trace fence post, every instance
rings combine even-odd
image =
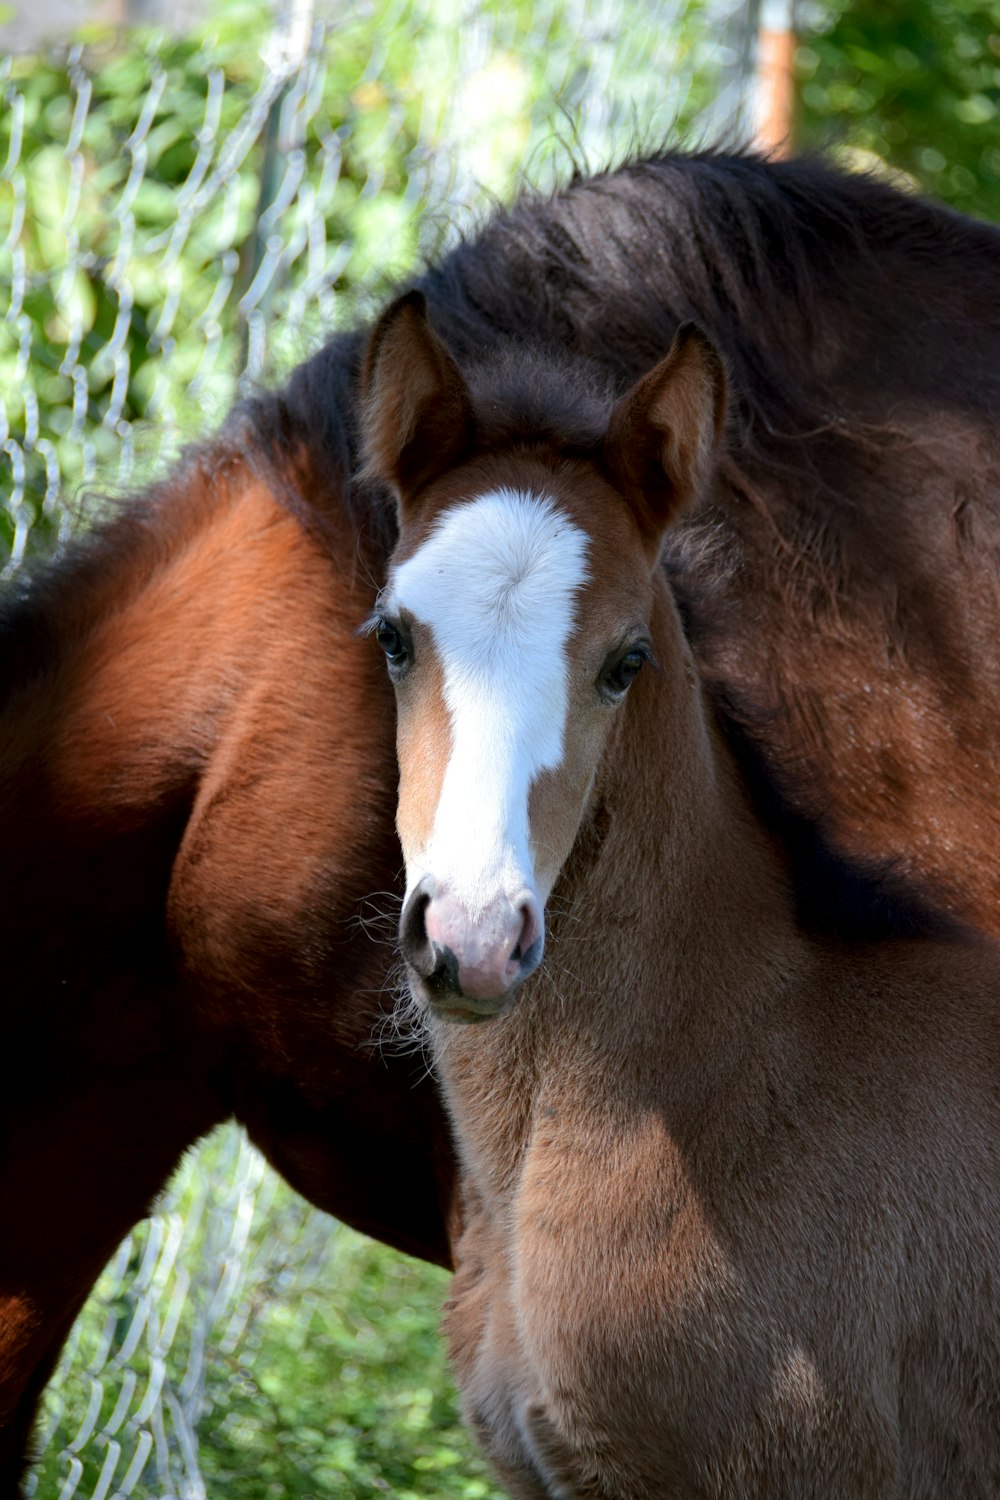
[[[789,155],[794,143],[794,61],[796,45],[795,26],[795,0],[763,0],[758,39],[755,96],[755,145],[772,156]]]
[[[265,66],[272,72],[277,85],[269,107],[264,130],[257,208],[251,235],[242,257],[239,309],[241,322],[240,345],[240,382],[258,377],[265,362],[267,323],[278,274],[277,266],[252,301],[248,298],[265,265],[270,228],[269,213],[277,199],[282,173],[282,163],[289,152],[304,145],[297,113],[286,110],[294,80],[304,63],[313,42],[315,0],[279,0],[274,29],[264,49]]]

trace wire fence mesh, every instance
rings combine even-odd
[[[368,311],[395,279],[463,233],[520,179],[547,187],[575,161],[596,167],[635,147],[747,132],[757,7],[732,0],[354,0],[331,11],[295,0],[281,9],[231,4],[185,32],[120,30],[0,61],[0,539],[8,572],[34,547],[64,538],[74,525],[76,495],[134,489],[220,419],[238,392],[279,375],[332,331]],[[223,1438],[252,1448],[263,1387],[255,1368],[266,1309],[307,1322],[304,1309],[332,1290],[344,1233],[287,1191],[234,1127],[193,1152],[153,1215],[124,1242],[73,1332],[48,1395],[29,1492],[43,1497],[200,1496],[242,1493],[220,1455]],[[279,1465],[246,1494],[360,1494],[325,1448],[325,1479],[314,1462],[308,1488],[284,1487]]]
[[[221,1377],[224,1388],[246,1381],[256,1347],[251,1328],[259,1321],[263,1304],[290,1288],[314,1286],[320,1266],[329,1260],[336,1225],[284,1194],[280,1212],[274,1212],[277,1180],[239,1130],[230,1129],[189,1157],[163,1197],[155,1214],[124,1241],[95,1291],[87,1314],[76,1323],[49,1394],[38,1445],[48,1456],[29,1479],[28,1494],[58,1493],[62,1500],[81,1492],[96,1497],[145,1493],[203,1498],[207,1491],[198,1458],[199,1428],[213,1416]]]

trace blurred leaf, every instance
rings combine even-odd
[[[853,152],[868,151],[953,206],[985,218],[1000,220],[1000,151],[997,144],[1000,109],[1000,5],[994,0],[894,0],[873,7],[864,0],[830,0],[797,56],[802,102],[801,140],[807,145],[830,145]]]

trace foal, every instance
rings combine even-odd
[[[688,325],[663,361],[615,405],[522,354],[467,382],[412,295],[390,308],[372,339],[366,372],[368,470],[395,486],[402,532],[374,623],[397,692],[400,775],[398,822],[408,873],[401,937],[415,1002],[425,1010],[462,1163],[467,1217],[446,1324],[467,1417],[507,1489],[517,1498],[932,1497],[1000,1492],[1000,1291],[994,1262],[1000,1241],[998,964],[992,949],[971,939],[843,943],[801,927],[784,850],[758,817],[734,755],[714,723],[658,559],[669,526],[706,483],[723,427],[725,373],[711,344]]]

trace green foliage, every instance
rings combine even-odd
[[[222,1420],[206,1427],[199,1458],[209,1494],[225,1494],[228,1500],[258,1500],[262,1496],[361,1500],[388,1494],[403,1500],[442,1494],[476,1500],[497,1495],[456,1416],[454,1392],[437,1327],[447,1277],[339,1229],[335,1254],[311,1293],[308,1308],[275,1299],[256,1316],[252,1363],[221,1371],[226,1385],[217,1392]]]
[[[261,1496],[363,1500],[388,1494],[399,1500],[423,1500],[436,1494],[482,1500],[499,1495],[459,1423],[438,1327],[447,1277],[339,1229],[337,1254],[310,1296],[308,1309],[275,1301],[257,1321],[257,1348],[243,1379],[227,1383],[225,1419],[206,1433],[199,1458],[209,1494],[225,1494],[228,1500],[257,1500]]]
[[[415,144],[413,104],[396,109],[387,90],[355,94],[372,38],[357,26],[345,30],[327,62],[308,81],[315,91],[304,127],[301,93],[268,75],[259,55],[270,12],[257,4],[225,7],[211,26],[196,35],[98,34],[68,64],[35,57],[10,60],[0,133],[0,285],[13,289],[0,326],[0,386],[7,408],[3,427],[20,436],[24,454],[23,488],[29,503],[56,505],[59,484],[70,490],[100,473],[112,478],[123,442],[130,453],[138,423],[161,436],[181,427],[190,436],[219,418],[231,401],[249,333],[240,303],[265,252],[255,234],[268,136],[263,127],[271,97],[315,190],[291,203],[270,227],[281,248],[310,241],[311,256],[284,254],[279,276],[283,313],[312,274],[311,298],[327,313],[333,279],[341,293],[361,282],[372,289],[415,256],[417,205],[406,200],[406,161]],[[317,236],[346,249],[325,286],[314,266],[325,254]],[[279,136],[273,145],[275,187],[284,178],[290,144]],[[359,211],[359,200],[373,181],[379,193]]]
[[[835,141],[873,155],[914,179],[927,192],[968,213],[1000,221],[1000,4],[995,0],[893,0],[873,6],[866,0],[830,0],[814,33],[798,51],[803,140],[811,144]]]

